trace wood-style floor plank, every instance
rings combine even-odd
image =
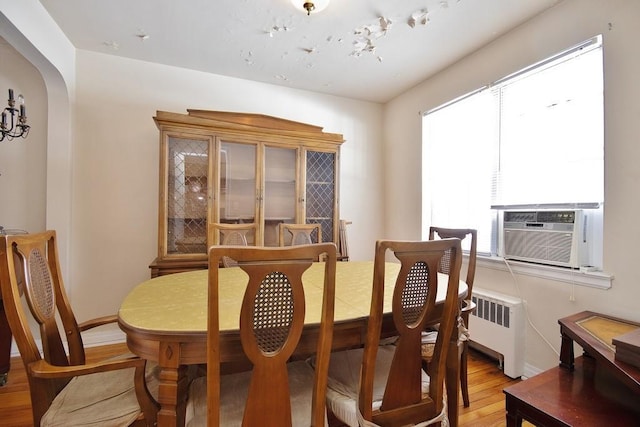
[[[470,408],[464,408],[460,398],[460,427],[505,427],[505,409],[503,388],[518,381],[505,376],[498,367],[496,362],[472,349],[469,355],[468,373],[470,398]],[[0,424],[4,427],[25,427],[32,426],[32,420],[28,385],[25,372],[20,358],[13,358],[7,384],[0,388]],[[125,343],[112,345],[96,347],[87,349],[87,357],[88,361],[106,358],[126,351]],[[532,426],[525,421],[524,425]]]

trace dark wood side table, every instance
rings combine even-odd
[[[559,320],[562,340],[560,358],[560,366],[569,369],[574,369],[573,343],[576,343],[583,348],[584,353],[594,358],[598,364],[610,374],[628,387],[630,391],[640,397],[640,368],[634,366],[615,359],[615,350],[611,342],[612,337],[618,336],[635,329],[640,328],[640,323],[633,322],[606,315],[589,311],[585,311]]]
[[[524,419],[536,425],[553,427],[586,426],[600,427],[605,426],[617,427],[630,426],[640,426],[640,406],[636,403],[638,398],[633,399],[624,386],[614,378],[603,375],[595,360],[587,356],[581,356],[575,359],[573,372],[559,366],[546,371],[505,389],[507,418],[506,423],[507,427],[521,426]]]
[[[7,381],[8,374],[10,367],[10,358],[12,338],[12,334],[8,323],[6,317],[2,300],[0,295],[0,386],[4,386]]]
[[[562,338],[560,366],[541,373],[517,384],[504,389],[508,427],[521,426],[523,419],[543,426],[640,426],[640,369],[616,360],[611,338],[627,330],[639,328],[639,324],[592,312],[586,311],[559,320]],[[574,341],[584,349],[584,356],[575,358],[573,352]]]

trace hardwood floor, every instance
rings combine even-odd
[[[470,401],[470,408],[464,408],[460,402],[460,427],[505,427],[505,412],[503,388],[518,381],[505,376],[499,369],[496,362],[471,349],[468,366]],[[7,384],[0,388],[0,424],[5,427],[23,427],[32,425],[29,391],[26,377],[22,363],[19,358],[13,358]],[[106,357],[123,351],[125,344],[118,344],[87,349],[87,357],[88,361]]]
[[[459,427],[502,427],[506,426],[505,411],[505,400],[502,389],[519,381],[507,377],[499,368],[497,362],[471,348],[468,357],[468,378],[470,401],[470,405],[467,409],[462,406],[462,399],[460,399],[459,416]]]

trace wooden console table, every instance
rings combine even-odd
[[[615,360],[615,350],[610,339],[640,327],[640,324],[589,311],[585,311],[559,320],[562,339],[560,359],[560,366],[549,370],[505,389],[507,417],[507,427],[521,426],[524,419],[537,425],[552,426],[640,426],[640,368]],[[585,352],[583,356],[575,358],[573,347],[574,342],[581,346]]]

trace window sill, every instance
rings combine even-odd
[[[509,271],[509,267],[516,274],[531,276],[562,282],[601,289],[611,289],[614,277],[612,274],[600,271],[591,271],[587,272],[566,268],[535,264],[511,260],[508,261],[509,266],[506,265],[506,260],[501,257],[489,256],[477,256],[477,266],[480,267],[504,271]]]

